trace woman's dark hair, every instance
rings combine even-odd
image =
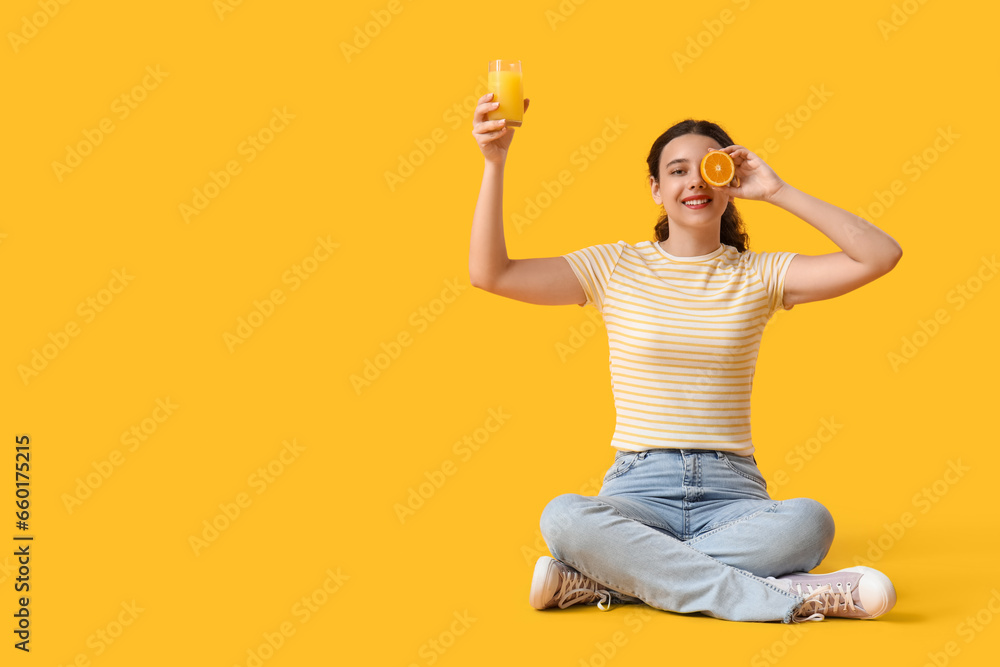
[[[699,134],[712,138],[723,148],[734,144],[728,134],[718,125],[711,121],[687,119],[674,125],[658,137],[652,145],[647,161],[649,174],[658,184],[659,180],[659,163],[663,148],[674,138],[687,134]],[[721,218],[720,233],[720,243],[735,247],[741,253],[745,251],[749,245],[749,240],[740,215],[732,201],[730,200]],[[654,230],[657,242],[665,240],[669,237],[669,229],[667,215],[665,211],[657,222]]]

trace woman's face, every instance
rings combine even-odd
[[[659,183],[650,178],[653,200],[664,207],[671,225],[676,224],[695,227],[718,225],[730,199],[708,185],[700,175],[700,161],[709,150],[718,150],[722,148],[713,138],[699,134],[686,134],[675,138],[666,144],[661,153],[659,168]]]

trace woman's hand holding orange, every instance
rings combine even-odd
[[[745,147],[735,144],[720,150],[726,153],[732,158],[740,185],[736,187],[732,185],[715,188],[727,196],[731,196],[744,199],[769,201],[773,199],[785,184],[769,166],[757,155]]]

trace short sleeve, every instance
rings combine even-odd
[[[621,240],[614,244],[602,244],[590,246],[577,251],[562,255],[569,263],[581,285],[587,297],[586,303],[581,305],[594,305],[599,312],[603,313],[606,290],[619,260],[627,244],[625,241]]]
[[[744,253],[748,264],[758,276],[766,290],[768,301],[768,318],[781,309],[790,310],[793,306],[785,308],[783,301],[785,276],[792,259],[799,253],[789,252],[766,252],[756,253],[748,250]]]

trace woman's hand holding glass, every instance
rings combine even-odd
[[[501,165],[505,162],[507,153],[515,130],[506,126],[503,120],[489,121],[486,117],[488,113],[498,107],[499,103],[493,100],[493,93],[487,93],[481,97],[474,113],[473,122],[474,126],[472,132],[483,154],[486,161]],[[529,103],[527,97],[524,101],[524,109],[526,113]]]

